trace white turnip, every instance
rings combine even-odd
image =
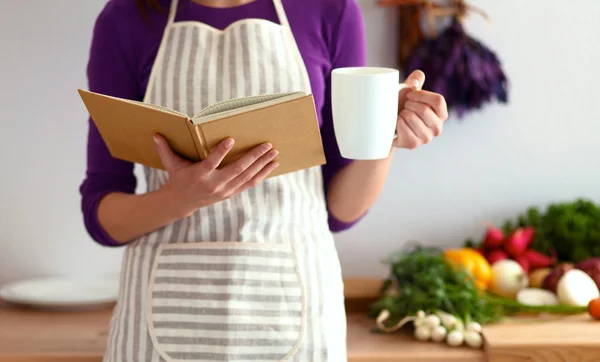
[[[518,292],[516,298],[518,302],[525,305],[536,306],[551,305],[555,305],[559,304],[557,296],[553,293],[547,290],[542,289],[538,288],[527,288]]]
[[[557,286],[557,292],[558,298],[561,304],[572,306],[587,306],[590,302],[592,300],[600,297],[600,292],[594,280],[587,274],[581,270],[577,269],[573,269],[566,272],[559,280]]]

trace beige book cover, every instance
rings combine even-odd
[[[181,156],[194,162],[204,159],[217,144],[227,137],[232,137],[237,142],[221,165],[227,165],[255,146],[268,141],[280,152],[276,160],[281,165],[271,173],[270,177],[324,164],[325,160],[319,126],[312,95],[301,93],[276,94],[228,100],[207,107],[191,118],[174,110],[150,104],[108,96],[79,89],[79,93],[94,122],[113,157],[155,168],[164,169],[154,145],[152,134],[158,133],[164,136],[173,150]]]

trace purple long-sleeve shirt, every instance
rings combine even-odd
[[[351,161],[342,158],[339,152],[333,130],[330,97],[330,73],[333,68],[365,65],[365,41],[362,14],[355,0],[283,0],[285,11],[309,74],[312,90],[321,128],[321,132],[327,163],[322,168],[323,172],[325,193],[332,178],[337,172]],[[96,92],[123,98],[142,101],[166,23],[170,0],[160,0],[165,12],[149,11],[146,23],[133,0],[110,0],[100,14],[95,25],[88,67],[89,90]],[[136,181],[133,164],[112,157],[93,122],[89,120],[86,178],[81,185],[82,207],[86,228],[94,240],[105,246],[119,246],[102,227],[98,220],[97,210],[101,199],[111,192],[135,193]],[[198,21],[222,30],[233,22],[246,18],[260,18],[278,23],[278,19],[272,0],[256,0],[248,4],[232,8],[212,8],[199,5],[188,0],[180,0],[180,6],[175,21]],[[335,232],[347,229],[357,222],[342,222],[329,213],[329,228]]]

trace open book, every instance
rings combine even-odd
[[[222,166],[226,165],[235,160],[252,148],[264,142],[270,142],[279,153],[276,160],[281,165],[271,173],[270,177],[324,164],[325,159],[313,97],[303,93],[293,93],[275,94],[228,100],[207,107],[191,118],[182,113],[165,107],[108,96],[79,89],[79,93],[110,152],[113,157],[155,168],[164,169],[154,145],[153,134],[158,133],[164,136],[173,150],[182,157],[194,162],[204,159],[218,143],[230,136],[237,142],[224,160]]]

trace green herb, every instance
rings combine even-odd
[[[445,260],[440,250],[415,247],[407,251],[397,253],[387,260],[391,270],[391,275],[384,283],[381,296],[371,307],[370,316],[375,318],[383,311],[387,310],[390,315],[385,324],[394,325],[407,316],[414,316],[421,310],[429,313],[440,310],[451,314],[459,318],[463,321],[474,321],[484,324],[499,321],[505,317],[519,313],[546,313],[569,314],[585,312],[585,308],[562,306],[525,306],[513,300],[481,292],[475,287],[471,275],[462,269],[458,269]]]
[[[566,262],[578,262],[594,256],[600,256],[600,207],[589,200],[579,199],[575,201],[550,204],[544,214],[537,208],[531,207],[524,213],[519,215],[515,221],[506,221],[503,227],[504,232],[508,234],[518,227],[533,226],[536,230],[536,234],[530,248],[549,254],[553,248],[555,250],[559,261]]]

